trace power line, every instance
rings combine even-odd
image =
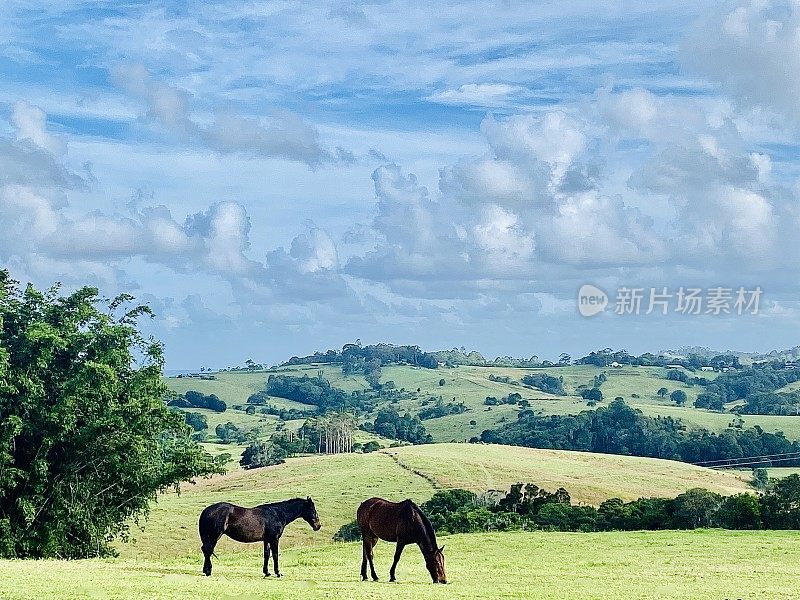
[[[701,461],[693,464],[697,466],[703,466],[710,467],[719,466],[724,463],[730,463],[736,461],[763,462],[777,460],[787,460],[800,459],[800,451],[796,451],[794,452],[773,454],[769,455],[761,455],[741,457],[734,457],[726,459],[719,459],[707,461]]]

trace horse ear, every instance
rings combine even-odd
[[[308,502],[312,502],[312,500],[311,496],[307,496],[307,500]]]
[[[443,553],[445,547],[443,544],[443,546],[439,548],[439,552],[442,553]]]

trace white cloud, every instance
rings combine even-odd
[[[15,136],[17,140],[23,140],[31,143],[35,146],[53,155],[63,155],[66,151],[66,142],[61,138],[46,132],[46,114],[41,109],[26,102],[20,101],[14,104],[11,120],[16,130]]]
[[[797,121],[800,117],[800,21],[800,4],[790,0],[746,0],[732,7],[717,11],[710,11],[707,17],[699,23],[687,38],[682,55],[683,63],[723,85],[735,98],[743,103],[771,108]]]
[[[429,95],[426,99],[430,101],[443,104],[475,106],[489,108],[507,106],[514,97],[521,94],[525,91],[523,87],[500,83],[486,83],[478,84],[472,83],[462,85],[457,88],[442,90]]]
[[[145,103],[147,118],[159,124],[183,140],[199,142],[220,153],[241,153],[270,158],[280,158],[302,162],[316,168],[324,161],[332,160],[331,154],[320,146],[318,130],[292,111],[274,109],[259,118],[245,117],[222,110],[212,111],[211,122],[205,125],[193,118],[191,112],[191,96],[189,92],[167,84],[152,77],[141,64],[127,64],[116,67],[113,72],[113,79],[128,93]]]

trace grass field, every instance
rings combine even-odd
[[[7,599],[60,598],[127,598],[170,599],[194,598],[293,599],[346,598],[421,600],[491,598],[578,599],[587,598],[629,599],[648,598],[796,598],[800,572],[800,537],[794,532],[751,532],[697,531],[691,532],[549,533],[541,532],[463,535],[444,537],[449,585],[432,585],[416,548],[407,549],[398,567],[398,583],[386,582],[393,546],[382,542],[376,548],[376,565],[382,582],[359,582],[360,544],[339,544],[288,548],[281,553],[283,579],[261,577],[259,553],[221,553],[211,579],[201,576],[199,560],[167,558],[73,561],[0,561],[0,597]]]
[[[530,401],[532,408],[544,415],[574,414],[588,408],[585,402],[575,395],[580,386],[591,386],[596,375],[605,374],[608,380],[600,386],[606,403],[618,396],[648,416],[669,416],[681,418],[689,425],[719,431],[726,429],[733,419],[733,414],[696,409],[691,405],[704,388],[666,379],[667,369],[658,367],[599,368],[587,364],[564,367],[536,369],[460,366],[456,368],[423,369],[410,366],[388,366],[383,368],[381,381],[394,381],[397,387],[412,391],[420,390],[415,399],[403,400],[394,405],[400,412],[419,413],[423,399],[440,397],[447,401],[463,402],[470,409],[466,413],[426,420],[424,425],[437,442],[462,441],[478,435],[487,428],[495,428],[505,420],[514,420],[519,409],[515,406],[504,405],[488,408],[483,403],[486,396],[500,397],[517,392]],[[191,389],[208,394],[215,393],[230,405],[244,404],[249,395],[263,389],[270,372],[315,376],[320,371],[334,385],[348,391],[367,389],[367,384],[362,376],[344,376],[337,365],[303,365],[252,373],[242,372],[217,374],[215,380],[167,378],[167,385],[174,391],[181,393]],[[525,375],[538,372],[563,378],[566,396],[555,396],[526,387],[489,380],[489,375],[506,376],[518,383]],[[758,425],[768,432],[782,431],[789,439],[800,440],[800,416],[753,416],[744,416],[746,427]],[[259,416],[228,410],[225,414],[213,417],[214,422],[230,420],[247,428],[268,425],[269,421],[260,421]],[[688,396],[687,406],[680,407],[656,394],[661,386],[671,391],[681,388]],[[311,408],[287,399],[272,397],[270,403],[288,408]],[[718,374],[711,372],[694,373],[713,380]],[[445,384],[440,387],[439,380],[444,378]]]
[[[632,497],[673,494],[699,485],[725,493],[748,490],[744,477],[661,460],[494,446],[444,444],[393,449],[378,453],[297,458],[275,467],[230,473],[185,486],[181,494],[164,494],[154,506],[144,532],[137,532],[135,543],[119,544],[119,559],[76,561],[0,561],[0,598],[319,598],[342,597],[386,599],[493,598],[785,598],[794,595],[800,576],[800,538],[794,532],[732,532],[720,531],[571,534],[539,532],[444,536],[450,586],[433,586],[415,547],[408,548],[398,569],[399,584],[359,582],[360,544],[333,544],[330,537],[343,524],[353,519],[358,502],[375,494],[397,500],[410,497],[422,503],[440,487],[463,486],[478,490],[522,480],[553,488],[563,484],[577,501],[595,504],[611,496]],[[262,578],[260,544],[238,544],[225,538],[218,544],[213,577],[203,578],[195,520],[203,507],[220,499],[247,505],[310,494],[315,498],[324,529],[314,533],[302,520],[289,526],[281,542],[282,580]],[[385,581],[394,546],[382,542],[376,549],[376,567]]]

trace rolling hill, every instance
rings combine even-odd
[[[239,470],[184,486],[180,494],[164,494],[153,507],[145,531],[137,535],[137,543],[119,546],[123,556],[194,556],[197,551],[196,518],[206,505],[223,500],[247,506],[298,496],[312,495],[315,499],[326,533],[314,533],[303,524],[288,529],[284,541],[297,545],[326,543],[340,526],[353,520],[357,506],[363,500],[377,494],[396,500],[411,498],[421,504],[438,489],[461,487],[481,492],[491,489],[506,489],[515,482],[530,482],[551,490],[563,485],[572,495],[574,500],[595,505],[612,496],[630,500],[643,496],[674,496],[693,487],[703,487],[726,495],[749,490],[746,475],[711,470],[682,463],[655,459],[574,452],[472,444],[432,444],[391,449],[369,454],[320,455],[290,459],[283,465],[245,471]],[[244,552],[248,547],[224,539],[220,547],[225,552]]]
[[[441,397],[445,402],[464,403],[468,412],[426,420],[423,424],[437,442],[464,441],[515,417],[520,408],[512,405],[484,406],[486,396],[502,397],[515,392],[530,402],[531,407],[542,414],[574,414],[590,408],[577,394],[581,386],[591,386],[596,376],[603,374],[607,379],[600,387],[606,402],[620,396],[631,406],[650,416],[669,416],[682,419],[689,426],[702,427],[718,432],[727,428],[734,418],[732,414],[694,408],[691,404],[704,388],[666,379],[667,369],[659,367],[626,367],[617,369],[582,365],[554,368],[529,368],[460,366],[453,368],[426,369],[407,365],[383,366],[381,382],[393,381],[397,388],[414,392],[414,398],[401,400],[391,405],[397,410],[418,414],[424,402]],[[166,382],[170,389],[178,393],[194,390],[207,394],[215,393],[230,406],[244,404],[250,395],[264,388],[270,373],[316,376],[319,372],[335,386],[349,392],[369,388],[362,375],[343,375],[338,365],[300,365],[257,372],[218,372],[213,380],[166,378]],[[767,432],[783,431],[790,440],[800,439],[800,416],[745,415],[744,427],[759,425]],[[229,420],[247,427],[261,426],[265,432],[273,431],[277,418],[267,415],[247,415],[243,412],[229,409],[226,413],[212,417],[214,423]],[[565,395],[553,395],[519,384],[524,375],[543,373],[562,378]],[[684,390],[688,397],[687,406],[680,407],[657,393],[661,387]],[[311,408],[290,400],[275,396],[270,398],[270,403],[287,408]],[[494,379],[508,377],[509,383],[489,379],[490,374]],[[715,373],[702,373],[712,379]]]

